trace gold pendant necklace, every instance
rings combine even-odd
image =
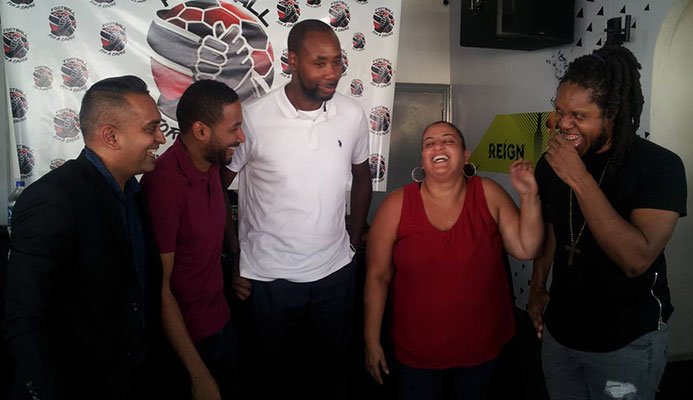
[[[568,252],[568,258],[567,265],[572,267],[573,263],[573,259],[575,254],[580,254],[580,249],[576,246],[581,237],[583,233],[586,226],[586,220],[584,220],[582,225],[578,233],[577,238],[574,237],[573,224],[573,190],[574,189],[570,188],[569,195],[569,225],[570,239],[571,241],[569,245],[565,245],[564,247]],[[608,167],[610,159],[607,159],[606,164],[601,174],[600,178],[598,182],[598,187],[600,187],[602,183],[605,176],[605,173]]]

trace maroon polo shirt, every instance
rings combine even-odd
[[[141,184],[145,191],[158,244],[160,253],[175,253],[170,286],[179,306],[188,331],[193,341],[204,339],[219,331],[230,319],[229,307],[223,292],[223,280],[221,264],[221,256],[226,213],[218,165],[214,165],[206,172],[199,171],[191,161],[179,137],[156,161],[156,168],[142,177]]]

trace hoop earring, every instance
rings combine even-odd
[[[418,167],[413,168],[411,172],[411,177],[413,181],[419,183],[424,181],[425,179],[425,172],[421,166],[416,166]],[[418,179],[417,180],[416,173],[417,169],[420,169],[423,176],[422,178]]]
[[[463,168],[463,173],[465,177],[470,178],[475,175],[476,175],[477,169],[476,165],[471,162],[466,163]],[[471,171],[471,172],[468,171],[472,170]]]

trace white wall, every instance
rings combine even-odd
[[[461,3],[454,1],[450,5],[451,18],[450,27],[450,65],[453,100],[453,121],[463,132],[470,151],[474,150],[494,118],[498,114],[533,112],[551,109],[550,100],[555,93],[556,81],[552,67],[546,62],[556,50],[552,49],[537,50],[532,52],[464,47],[459,45]],[[528,285],[531,274],[530,264],[511,259],[511,264],[516,306],[525,310],[527,305]],[[490,173],[482,173],[504,186],[514,196],[508,174]]]
[[[689,140],[684,148],[672,135],[672,129],[664,128],[650,129],[650,110],[652,103],[652,119],[664,107],[673,114],[693,114],[684,111],[691,103],[683,95],[693,93],[690,87],[679,87],[682,99],[664,103],[652,96],[652,75],[655,46],[662,22],[676,0],[647,1],[643,0],[576,0],[575,42],[571,45],[528,52],[524,51],[459,47],[461,1],[450,1],[450,77],[453,93],[453,120],[462,129],[472,150],[476,147],[496,114],[501,114],[551,110],[550,100],[555,94],[557,79],[566,63],[599,47],[598,41],[606,39],[604,31],[608,17],[623,16],[621,9],[626,6],[626,13],[632,15],[636,27],[631,32],[631,41],[625,45],[632,50],[642,65],[641,80],[645,100],[640,133],[652,132],[649,138],[681,154],[692,151]],[[691,258],[690,250],[686,250],[684,241],[690,242],[691,230],[683,223],[678,229],[666,254],[669,259],[670,285],[677,310],[672,319],[672,333],[670,353],[674,359],[693,353],[693,338],[690,334],[693,327],[693,310],[685,286],[691,283],[691,273],[679,275],[677,270],[688,268]],[[532,264],[511,260],[517,307],[524,308],[527,300],[527,290]],[[484,173],[508,188],[512,187],[507,174]],[[675,62],[683,72],[693,64],[688,60]],[[690,49],[691,33],[680,29],[679,35],[688,37],[684,44]],[[691,120],[681,124],[687,128],[679,134],[690,136]],[[582,18],[576,17],[582,9]],[[690,72],[687,83],[691,83]],[[689,177],[693,172],[689,168]]]
[[[450,84],[450,65],[449,6],[444,5],[442,0],[402,0],[401,23],[397,72],[397,81],[411,83],[433,83]]]
[[[690,68],[693,63],[693,47],[691,43],[693,36],[693,0],[679,0],[672,8],[664,22],[655,46],[652,85],[651,125],[653,141],[677,152],[684,162],[687,172],[687,182],[689,193],[687,204],[688,217],[679,219],[676,230],[665,251],[668,266],[669,284],[672,294],[672,301],[676,309],[670,321],[671,327],[672,352],[678,355],[693,359],[693,343],[690,343],[693,330],[693,302],[690,298],[690,287],[693,282],[693,269],[690,264],[693,259],[693,249],[690,244],[693,236],[693,198],[690,193],[693,186],[693,137],[690,130],[693,125],[693,115],[690,111],[690,96],[693,91],[693,74]]]

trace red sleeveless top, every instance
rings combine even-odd
[[[405,186],[403,204],[394,251],[395,273],[392,288],[393,319],[391,324],[395,357],[404,364],[414,368],[433,369],[478,365],[497,356],[503,346],[514,334],[514,322],[511,299],[502,257],[502,239],[496,223],[488,209],[481,178],[474,176],[468,179],[463,208],[455,224],[448,231],[440,231],[433,227],[427,219],[418,185],[414,183]]]

